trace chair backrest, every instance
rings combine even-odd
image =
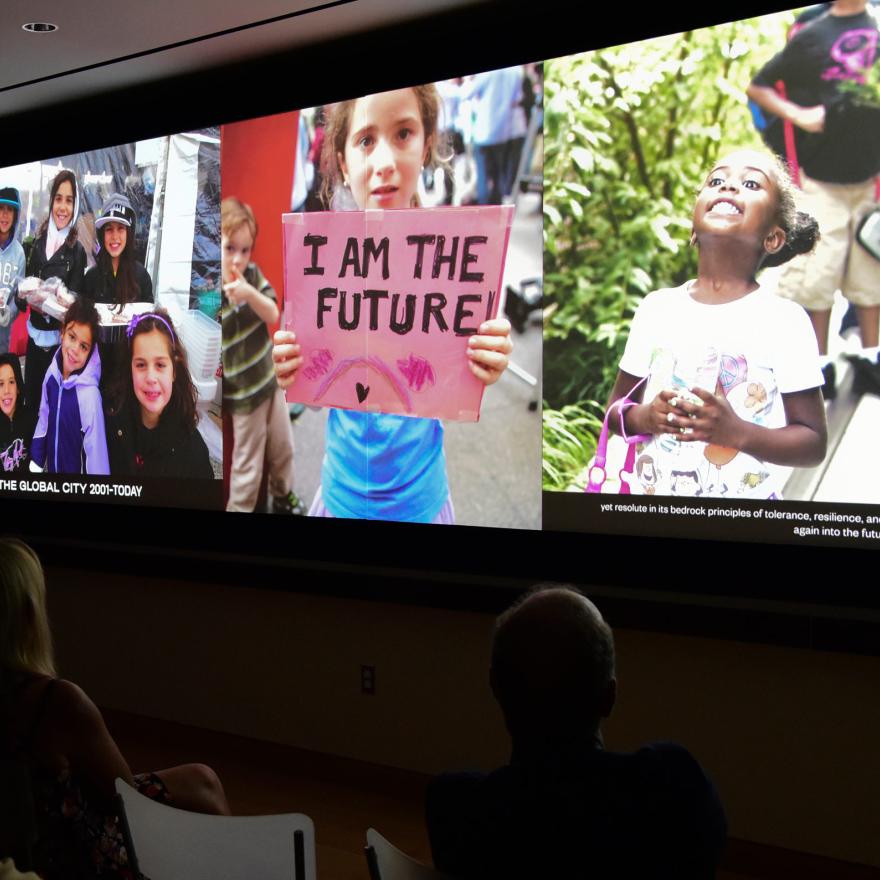
[[[316,853],[313,821],[307,816],[300,814],[236,817],[207,815],[180,810],[154,801],[142,795],[122,780],[117,778],[115,785],[125,812],[120,817],[128,843],[133,844],[132,868],[154,880],[238,880],[249,877],[271,880],[316,880]]]
[[[367,843],[365,850],[371,880],[452,880],[448,876],[439,872],[435,869],[416,860],[394,846],[375,829],[369,828],[366,835]]]
[[[38,838],[30,773],[26,763],[20,760],[3,758],[0,762],[0,858],[12,857],[20,870],[29,870],[32,866],[32,850]]]

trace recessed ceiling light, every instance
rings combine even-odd
[[[58,30],[58,26],[52,23],[46,22],[31,22],[22,25],[22,29],[28,32],[35,33],[49,33]]]

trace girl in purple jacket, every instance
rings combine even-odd
[[[31,448],[30,470],[64,474],[110,474],[102,402],[100,391],[101,363],[97,345],[99,318],[94,305],[88,299],[78,298],[68,309],[63,322],[60,346],[55,352],[43,382],[38,421]]]

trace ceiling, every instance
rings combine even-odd
[[[339,37],[365,33],[384,26],[476,4],[478,0],[260,0],[232,3],[203,0],[72,0],[5,0],[0,25],[2,60],[0,67],[0,118],[73,99],[210,68]],[[32,34],[21,30],[24,22],[47,21],[59,25],[56,33]]]

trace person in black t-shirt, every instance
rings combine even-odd
[[[863,390],[880,390],[880,367],[877,363],[880,346],[880,263],[856,244],[854,237],[859,221],[878,203],[875,178],[880,171],[880,110],[862,106],[840,85],[845,82],[864,83],[878,55],[877,13],[868,8],[866,0],[838,0],[802,27],[781,51],[758,72],[748,89],[748,96],[764,109],[789,121],[795,126],[797,159],[801,172],[803,199],[800,207],[818,219],[822,237],[814,253],[794,260],[780,279],[779,293],[801,303],[810,313],[820,349],[826,381],[826,396],[833,396],[833,366],[828,355],[828,331],[833,295],[838,288],[857,309],[862,345],[856,364]],[[777,82],[784,84],[784,98],[777,90]]]
[[[611,712],[616,694],[613,635],[593,603],[569,587],[539,587],[499,617],[494,633],[490,679],[514,746],[509,764],[493,772],[442,774],[429,785],[426,807],[428,830],[435,867],[458,878],[528,878],[599,877],[712,878],[727,833],[724,812],[714,787],[688,750],[670,743],[652,743],[630,754],[604,751],[599,722]]]

